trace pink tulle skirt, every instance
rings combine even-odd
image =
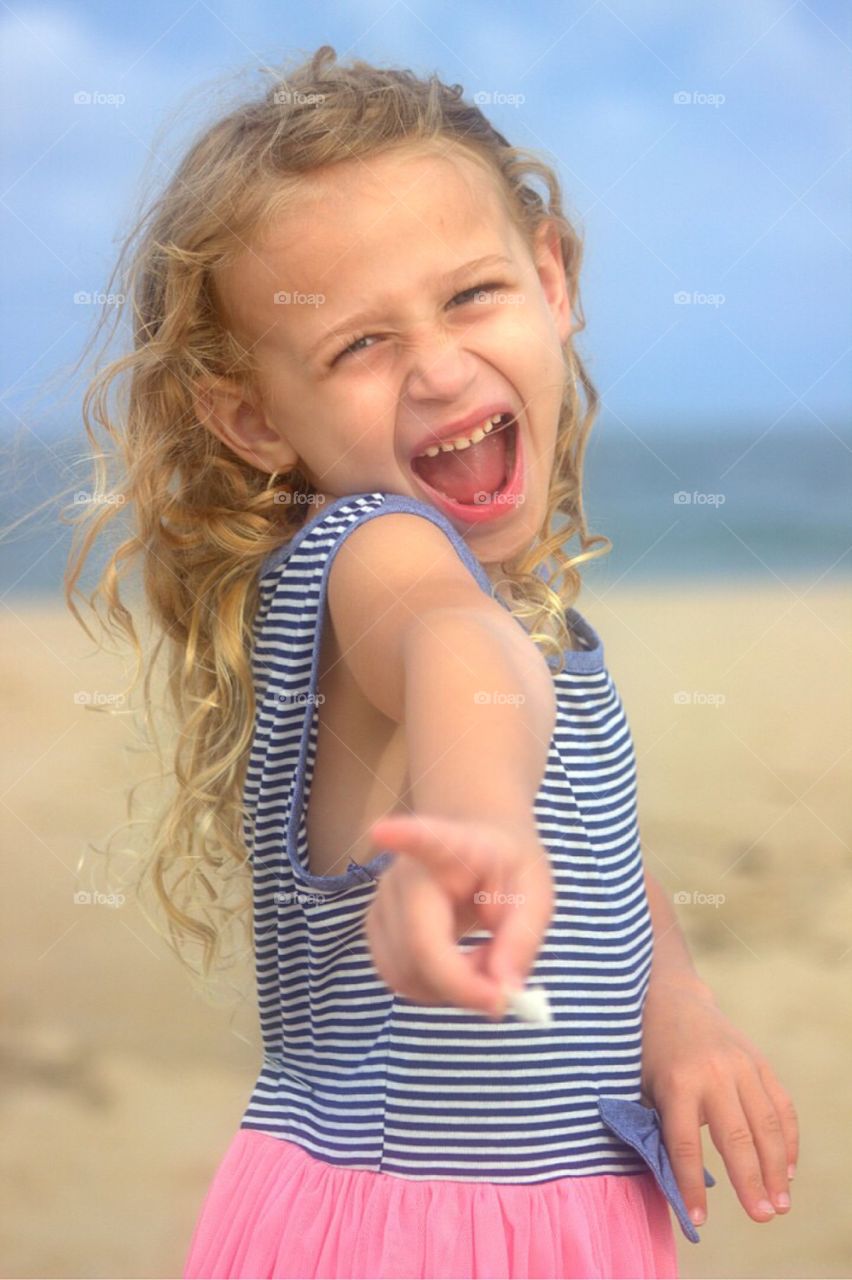
[[[211,1280],[218,1277],[382,1280],[422,1277],[452,1280],[598,1277],[610,1280],[678,1277],[676,1248],[669,1207],[650,1170],[636,1175],[569,1176],[532,1185],[434,1180],[423,1181],[331,1165],[290,1142],[251,1129],[238,1129],[211,1182],[196,1223],[183,1274],[185,1280]]]

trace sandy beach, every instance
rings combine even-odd
[[[705,1163],[716,1178],[699,1247],[676,1231],[683,1277],[847,1277],[852,1275],[852,1221],[840,1159],[852,1121],[852,1090],[848,1084],[852,822],[852,591],[838,583],[584,589],[577,605],[604,639],[606,659],[628,713],[638,757],[641,830],[646,863],[672,895],[699,969],[728,1015],[766,1052],[799,1109],[803,1142],[790,1213],[760,1226],[743,1211],[707,1128],[702,1129]],[[206,1004],[134,902],[74,901],[78,891],[110,888],[76,873],[78,859],[90,843],[100,847],[126,816],[126,789],[152,770],[152,758],[135,748],[130,715],[96,715],[86,707],[127,687],[131,659],[98,652],[61,604],[5,598],[0,615],[0,670],[4,710],[2,837],[8,889],[2,900],[4,937],[2,1046],[5,1204],[0,1266],[5,1277],[178,1277],[206,1187],[241,1117],[261,1059],[249,968],[234,978],[249,1000],[217,1005]]]

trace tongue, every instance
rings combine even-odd
[[[477,494],[483,493],[487,495],[499,490],[505,478],[507,456],[506,429],[490,433],[479,442],[463,450],[443,451],[433,457],[421,457],[414,460],[413,469],[431,486],[457,502],[473,504]]]

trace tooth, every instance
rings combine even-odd
[[[470,437],[443,442],[438,446],[432,446],[417,457],[434,457],[440,452],[446,452],[465,449],[478,442],[498,426],[503,415],[497,414],[490,419],[486,419],[482,427],[476,429]]]

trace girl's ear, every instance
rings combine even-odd
[[[573,330],[572,300],[567,282],[560,236],[556,224],[551,220],[547,220],[537,230],[535,236],[536,247],[535,258],[536,268],[562,344],[566,342]]]
[[[246,462],[264,472],[286,471],[299,463],[298,455],[279,431],[269,424],[259,399],[254,396],[235,379],[207,375],[194,383],[193,408],[198,422],[209,430],[229,448]]]

